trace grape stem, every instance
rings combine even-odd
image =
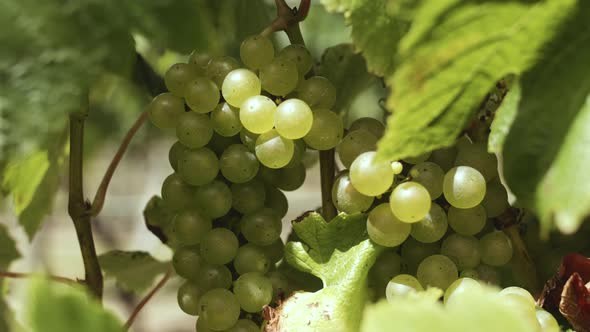
[[[0,271],[0,278],[24,279],[28,278],[41,277],[45,278],[49,280],[66,284],[70,285],[77,284],[85,284],[84,280],[76,280],[64,277],[51,275],[34,274],[28,273],[24,273],[5,271]]]
[[[127,331],[135,320],[137,316],[140,312],[145,306],[154,296],[167,282],[173,274],[172,267],[167,272],[151,291],[141,300],[135,308],[130,316],[124,326]]]

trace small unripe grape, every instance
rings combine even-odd
[[[225,289],[213,289],[204,294],[201,298],[198,305],[199,311],[199,320],[203,320],[207,327],[213,330],[218,331],[231,328],[238,320],[240,313],[240,305],[235,295],[231,292]]]
[[[437,287],[445,291],[458,277],[458,271],[456,266],[451,259],[443,255],[432,255],[423,260],[418,267],[417,278],[424,287],[429,286]]]
[[[480,239],[481,255],[481,259],[483,263],[493,266],[502,266],[508,263],[512,257],[513,253],[512,242],[502,231],[494,231],[485,235]]]
[[[282,58],[275,58],[272,62],[262,67],[259,74],[262,86],[263,89],[273,95],[278,96],[285,96],[294,90],[297,86],[299,74],[298,73],[296,64],[288,59]]]
[[[261,91],[261,84],[259,79],[256,74],[249,70],[245,69],[235,69],[227,74],[222,84],[222,94],[225,100],[231,105],[235,107],[240,107],[247,98],[259,95]]]
[[[311,130],[313,121],[313,115],[312,111],[306,103],[298,99],[292,98],[283,102],[277,107],[275,117],[275,127],[278,133],[282,136],[289,139],[296,139],[301,138],[307,134]]]
[[[212,223],[210,219],[201,213],[195,210],[186,210],[179,213],[175,218],[173,222],[173,227],[177,240],[184,245],[195,245],[200,243],[209,233],[212,227]]]
[[[311,107],[314,109],[330,109],[334,106],[336,99],[336,89],[332,83],[327,78],[320,76],[314,76],[301,83],[298,88],[297,96],[304,101]]]
[[[219,162],[214,152],[207,148],[203,147],[198,149],[184,151],[184,152],[179,160],[178,165],[179,170],[178,172],[182,179],[187,183],[194,186],[203,185],[212,181],[217,175],[219,171]]]
[[[195,113],[196,112],[185,112],[179,117],[179,121],[176,128],[176,136],[183,145],[191,149],[203,147],[210,141],[213,135],[213,131],[210,119],[207,115]]]
[[[151,122],[158,128],[173,128],[177,125],[180,115],[184,113],[184,104],[182,99],[170,93],[162,93],[154,98],[148,106],[147,109]]]
[[[236,256],[239,244],[236,236],[229,230],[225,228],[215,228],[206,235],[201,242],[200,249],[201,256],[210,264],[221,265],[231,262]]]
[[[220,98],[219,90],[213,81],[204,77],[197,77],[197,78],[186,84],[185,93],[185,99],[188,106],[194,111],[198,113],[207,113],[213,110],[219,102]]]
[[[480,204],[474,207],[466,209],[461,209],[451,206],[448,211],[448,221],[451,228],[457,233],[463,235],[474,235],[480,232],[484,227],[487,220],[486,211]]]
[[[273,128],[275,120],[275,115],[277,107],[275,103],[270,98],[263,96],[254,96],[245,100],[243,104],[240,107],[240,119],[245,129],[255,134],[261,134],[267,132]]]
[[[167,207],[174,211],[178,211],[183,209],[187,207],[192,203],[194,191],[194,187],[191,186],[184,182],[179,174],[173,173],[166,178],[162,184],[161,195]]]
[[[247,243],[238,249],[238,251],[233,263],[237,273],[241,275],[250,272],[254,272],[265,273],[269,270],[271,263],[269,257],[265,253],[263,247],[261,247],[251,243]]]
[[[164,76],[164,81],[167,88],[170,92],[179,97],[184,97],[186,85],[197,77],[198,73],[198,68],[192,64],[180,63],[176,63],[169,68],[166,72]]]
[[[458,208],[465,209],[473,207],[481,203],[485,195],[486,189],[486,183],[484,177],[475,169],[468,166],[459,166],[453,168],[446,173],[444,178],[443,187],[444,196],[450,204]]]
[[[239,110],[231,106],[227,103],[220,103],[211,113],[211,124],[215,132],[222,136],[227,137],[231,137],[236,135],[241,132],[242,126],[241,122],[239,118]]]
[[[261,311],[265,305],[269,305],[272,299],[273,289],[271,281],[261,273],[257,272],[250,272],[241,275],[234,283],[234,291],[242,309],[247,312],[253,313]]]
[[[206,75],[206,70],[208,65],[211,60],[211,56],[205,52],[201,52],[197,50],[195,50],[190,54],[187,62],[190,64],[194,65],[197,69],[198,76],[199,75]]]
[[[198,304],[201,297],[204,293],[202,289],[197,285],[189,281],[187,281],[179,287],[177,295],[177,299],[179,306],[184,313],[195,316],[198,315]]]
[[[441,254],[451,258],[459,270],[469,269],[477,267],[480,262],[480,253],[479,242],[474,236],[465,236],[458,234],[450,234],[443,242],[441,248]]]
[[[277,56],[280,57],[285,58],[295,63],[297,66],[298,71],[300,75],[305,75],[311,68],[313,64],[313,59],[311,54],[307,48],[303,45],[297,44],[291,44],[282,49]]]
[[[255,212],[263,207],[266,199],[266,189],[264,183],[258,179],[254,179],[245,183],[234,183],[231,188],[232,200],[234,209],[243,214],[247,214]]]
[[[220,166],[221,172],[225,178],[234,183],[243,183],[252,180],[258,172],[260,166],[256,156],[245,146],[241,144],[232,144],[222,154],[220,158]]]
[[[232,275],[230,270],[224,265],[217,265],[209,264],[203,261],[199,268],[199,270],[196,281],[197,285],[201,288],[206,291],[217,288],[230,289],[232,282]]]
[[[281,218],[272,210],[268,208],[264,208],[253,213],[243,216],[240,222],[241,230],[243,235],[248,241],[258,245],[264,246],[269,245],[276,241],[280,236],[282,228]]]
[[[259,35],[254,35],[246,38],[240,45],[240,57],[243,63],[248,67],[252,69],[259,69],[268,64],[273,60],[275,51],[271,40],[265,36]]]
[[[325,109],[316,109],[313,113],[313,121],[311,129],[303,138],[307,145],[312,148],[318,150],[327,150],[336,147],[342,138],[343,132],[343,125],[340,116],[332,111]]]
[[[183,246],[176,249],[172,261],[175,272],[180,276],[187,279],[195,281],[201,269],[202,261],[199,252],[198,246]]]
[[[232,206],[232,195],[230,190],[224,182],[217,180],[213,180],[213,181],[197,188],[195,194],[195,199],[199,208],[204,214],[213,219],[222,217],[228,213]]]

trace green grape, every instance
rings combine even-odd
[[[171,93],[179,97],[184,97],[185,89],[187,84],[196,78],[198,74],[198,67],[192,64],[180,63],[176,63],[169,68],[166,72],[164,76],[164,81],[167,88]]]
[[[276,170],[279,174],[277,183],[276,184],[278,188],[284,191],[293,191],[299,188],[304,184],[306,176],[306,171],[305,167],[301,162],[299,164],[293,167],[287,168],[283,168]]]
[[[152,123],[159,128],[173,128],[177,125],[179,117],[185,111],[182,99],[170,93],[162,93],[154,98],[147,107],[147,112]]]
[[[177,240],[181,243],[187,245],[193,245],[201,243],[204,238],[208,235],[212,227],[211,219],[208,218],[196,210],[184,210],[175,217],[173,223],[173,227]]]
[[[501,231],[493,231],[483,236],[480,240],[481,252],[481,259],[483,263],[493,266],[502,266],[508,263],[512,257],[513,251],[511,240]]]
[[[306,150],[306,145],[304,141],[300,139],[293,141],[294,145],[294,151],[293,156],[289,162],[284,168],[288,168],[299,167],[300,164],[302,164],[303,158],[305,154]]]
[[[256,139],[258,138],[259,134],[255,134],[251,132],[244,128],[242,128],[240,132],[240,139],[243,145],[244,144],[250,151],[254,152],[255,151]]]
[[[255,212],[263,207],[266,199],[266,189],[263,182],[257,179],[254,179],[245,183],[237,183],[232,185],[231,190],[233,208],[243,214],[247,214]]]
[[[192,202],[192,198],[194,193],[194,189],[182,180],[179,174],[173,173],[167,177],[164,181],[162,185],[161,194],[162,198],[165,202],[166,206],[173,211],[178,211],[183,209],[189,206]]]
[[[214,265],[203,262],[200,267],[199,271],[197,275],[196,282],[199,286],[201,288],[206,291],[217,288],[230,289],[232,282],[232,275],[230,270],[224,265]]]
[[[369,275],[374,284],[379,288],[385,287],[390,280],[401,272],[401,257],[395,251],[391,250],[387,250],[379,255],[369,273]]]
[[[207,66],[211,60],[211,56],[209,54],[202,52],[197,51],[199,50],[194,50],[189,56],[187,63],[197,66],[196,67],[199,75],[205,75],[206,73]]]
[[[558,323],[554,317],[548,312],[542,309],[537,309],[536,312],[536,317],[541,327],[541,328],[540,332],[560,332],[561,330]]]
[[[481,264],[477,267],[476,272],[477,272],[479,276],[479,280],[489,284],[495,285],[499,285],[500,283],[501,278],[500,273],[497,269],[491,266],[485,264]]]
[[[513,287],[509,287],[502,289],[498,294],[504,298],[510,298],[514,302],[518,303],[519,306],[531,310],[535,310],[536,302],[532,295],[526,289],[519,287],[511,286]]]
[[[499,216],[509,208],[508,198],[507,191],[499,180],[493,180],[488,183],[486,187],[486,193],[481,204],[484,207],[488,217],[490,218],[494,218]]]
[[[443,209],[437,203],[432,203],[428,214],[423,219],[416,223],[411,224],[411,236],[418,241],[424,243],[432,243],[441,239],[445,234],[448,228],[448,224],[446,215]]]
[[[196,331],[201,332],[215,332],[215,331],[210,329],[207,325],[204,319],[197,319],[196,327]]]
[[[281,220],[276,213],[268,208],[263,208],[253,213],[245,215],[241,219],[240,223],[242,234],[248,241],[258,245],[264,246],[269,245],[279,239],[282,229],[282,224]]]
[[[229,230],[225,228],[215,228],[209,232],[205,238],[201,242],[200,251],[201,255],[208,263],[218,265],[226,264],[232,261],[236,255],[239,245],[237,237]]]
[[[230,146],[234,144],[240,144],[240,141],[237,136],[228,137],[222,136],[214,132],[212,138],[207,147],[214,151],[217,156],[221,156],[224,151]]]
[[[451,206],[448,211],[448,218],[449,226],[457,233],[463,235],[474,235],[480,232],[486,224],[487,218],[485,209],[480,204],[474,207],[466,209],[461,209]]]
[[[298,98],[306,102],[312,109],[330,109],[334,106],[336,99],[336,89],[332,83],[327,78],[320,76],[315,76],[306,80],[299,85],[297,93]]]
[[[341,212],[351,214],[363,212],[369,209],[374,201],[374,197],[363,195],[355,189],[350,180],[348,173],[344,173],[335,180],[332,190],[332,201],[337,209]]]
[[[255,155],[247,149],[247,147],[241,144],[235,144],[228,147],[223,153],[220,158],[220,166],[221,172],[225,178],[234,183],[244,183],[253,179],[259,171],[259,163],[257,160]]]
[[[242,126],[241,122],[239,118],[239,110],[231,106],[227,103],[220,103],[211,113],[211,125],[216,133],[220,135],[225,137],[229,137],[237,135],[242,130]]]
[[[274,129],[262,134],[257,138],[255,150],[256,156],[263,165],[270,168],[281,168],[287,165],[294,155],[294,144],[292,140],[280,136],[278,132]]]
[[[315,109],[313,115],[313,121],[311,129],[303,138],[306,144],[310,147],[317,150],[328,150],[336,147],[342,138],[343,132],[343,126],[341,118],[335,113],[327,109]]]
[[[273,95],[278,96],[285,96],[294,90],[297,86],[299,76],[296,63],[284,58],[275,58],[268,64],[262,67],[259,74],[262,86],[263,89]]]
[[[211,182],[217,175],[219,171],[219,161],[214,152],[207,148],[204,147],[192,150],[186,150],[182,155],[178,162],[179,174],[181,176],[182,180],[191,185],[195,185],[196,186],[205,184]]]
[[[378,140],[384,135],[385,127],[382,122],[374,118],[368,117],[363,117],[356,120],[351,124],[349,128],[349,133],[360,129],[364,129],[368,131],[374,135]]]
[[[222,217],[228,213],[232,206],[232,193],[226,184],[218,180],[213,180],[213,181],[197,188],[195,194],[196,201],[199,208],[204,214],[214,219]]]
[[[376,196],[382,194],[392,186],[394,179],[392,170],[389,162],[377,160],[377,153],[373,151],[362,153],[355,159],[350,168],[350,180],[355,189],[361,193],[368,196]]]
[[[155,226],[164,229],[169,230],[171,226],[176,213],[169,208],[161,197],[157,196],[153,196],[148,202],[144,210],[144,218],[146,223],[150,226]]]
[[[388,247],[394,247],[403,243],[408,237],[410,233],[411,227],[410,225],[399,220],[393,214],[387,203],[383,203],[375,207],[369,214],[367,220],[367,231],[371,240],[380,245]]]
[[[187,149],[181,142],[177,141],[172,145],[168,155],[170,164],[174,171],[178,171],[178,161],[180,158],[182,154]]]
[[[284,254],[284,246],[285,246],[281,239],[279,238],[271,244],[266,246],[261,247],[269,259],[270,263],[274,265],[274,264],[278,262],[283,258]]]
[[[218,57],[212,58],[208,64],[206,69],[207,77],[213,81],[220,90],[224,80],[229,72],[236,69],[240,68],[239,62],[235,59],[229,56],[222,56]]]
[[[257,272],[250,272],[241,275],[234,283],[234,287],[233,290],[239,302],[240,306],[244,311],[252,313],[259,312],[263,309],[264,306],[270,304],[272,298],[273,290],[271,281],[261,273]]]
[[[451,169],[445,174],[443,184],[443,191],[445,199],[453,206],[458,208],[465,209],[473,207],[481,203],[485,195],[486,189],[486,182],[482,175],[475,169],[468,166],[459,166]]]
[[[304,137],[312,128],[313,119],[313,115],[312,111],[306,103],[299,99],[291,98],[279,104],[276,110],[274,127],[281,136],[290,139],[296,139]]]
[[[391,167],[393,171],[394,175],[397,175],[402,173],[403,169],[403,165],[401,162],[397,161],[391,163]]]
[[[284,193],[271,185],[265,185],[266,191],[266,197],[265,206],[270,208],[281,218],[285,217],[288,211],[288,202],[286,197]]]
[[[443,300],[446,305],[452,305],[453,299],[457,299],[457,296],[461,296],[465,293],[471,290],[476,289],[481,287],[478,281],[470,278],[461,277],[453,282],[446,290],[444,294]]]
[[[245,129],[255,134],[260,134],[265,133],[272,129],[274,125],[275,116],[277,107],[275,103],[269,98],[265,96],[254,96],[245,100],[244,102],[240,107],[240,120]]]
[[[203,320],[207,327],[215,331],[228,329],[234,325],[238,320],[240,313],[240,304],[233,293],[225,289],[213,289],[204,294],[201,298],[198,304],[199,308],[199,320]]]
[[[474,269],[466,269],[460,272],[460,278],[469,278],[477,280],[481,278],[479,278],[479,273]]]
[[[427,216],[431,207],[431,198],[425,187],[418,183],[411,181],[402,183],[395,187],[390,196],[390,204],[393,214],[403,222],[414,223],[421,221]]]
[[[485,180],[489,181],[498,175],[497,167],[498,163],[495,155],[487,152],[487,144],[483,143],[475,143],[473,144],[465,144],[459,147],[455,163],[456,166],[469,166],[477,170],[481,173]]]
[[[213,110],[219,102],[220,98],[219,90],[213,81],[204,77],[199,77],[186,84],[185,93],[185,99],[188,106],[194,111],[198,113],[207,113]]]
[[[260,332],[260,327],[255,323],[251,320],[247,319],[240,319],[236,324],[226,331],[229,332]]]
[[[201,268],[201,259],[198,246],[180,246],[174,253],[172,261],[173,266],[177,274],[182,277],[186,279],[192,280],[196,280]]]
[[[416,241],[414,238],[410,237],[402,244],[400,254],[401,255],[403,264],[403,269],[406,273],[415,274],[418,266],[426,257],[439,253],[441,247],[436,243],[423,243]]]
[[[451,169],[454,165],[457,153],[457,148],[453,146],[454,147],[445,148],[432,151],[429,160],[434,163],[438,165],[444,172],[446,172]]]
[[[179,121],[176,128],[176,135],[179,141],[185,146],[192,149],[203,147],[211,140],[213,134],[213,130],[211,122],[208,116],[192,112],[186,112],[179,117]]]
[[[477,267],[479,264],[481,259],[478,239],[472,236],[466,236],[458,234],[451,234],[442,242],[441,249],[441,254],[451,258],[459,270],[469,269]]]
[[[237,273],[241,275],[250,272],[258,272],[264,274],[269,270],[271,263],[269,257],[265,253],[263,248],[251,243],[247,243],[239,248],[236,256],[234,260],[233,264]]]
[[[370,132],[364,129],[360,129],[348,133],[341,141],[336,148],[339,158],[345,168],[350,168],[354,160],[362,153],[370,151],[375,151],[378,139]]]
[[[259,79],[254,72],[246,69],[235,69],[227,74],[223,82],[222,89],[222,94],[225,100],[231,105],[235,107],[240,107],[244,102],[247,99],[254,96],[260,95],[261,91],[261,84]]]
[[[278,169],[273,169],[263,166],[262,165],[259,171],[258,176],[265,184],[271,185],[276,187],[279,181],[279,178],[280,174]]]
[[[282,49],[277,56],[279,57],[287,59],[296,64],[298,71],[300,75],[305,75],[311,68],[313,64],[313,59],[311,54],[307,48],[303,45],[299,44],[291,44]]]
[[[244,39],[240,46],[240,57],[243,63],[248,67],[255,70],[260,68],[268,64],[273,60],[275,53],[274,47],[270,39],[265,36],[259,35],[253,35]]]
[[[417,272],[417,278],[424,287],[428,286],[437,287],[445,291],[458,277],[458,271],[456,266],[451,259],[443,255],[437,255],[433,255],[426,258],[419,264]]]
[[[417,164],[425,162],[430,156],[431,155],[430,152],[416,156],[412,157],[407,157],[402,160],[405,162],[411,164]]]
[[[424,289],[418,280],[414,276],[406,274],[401,274],[392,278],[387,284],[385,292],[388,301],[392,301],[396,298],[402,297],[412,292],[423,291]]]
[[[180,286],[177,293],[177,299],[179,306],[184,313],[195,316],[198,315],[199,301],[203,294],[203,290],[195,284],[189,281],[187,281]]]
[[[409,174],[414,182],[421,184],[429,193],[432,200],[436,199],[442,194],[443,190],[443,185],[444,173],[442,169],[436,164],[431,162],[422,162],[415,165],[410,169]]]
[[[286,298],[290,294],[291,290],[291,286],[288,278],[284,274],[277,270],[273,270],[266,274],[271,282],[273,289],[273,299],[282,298]]]

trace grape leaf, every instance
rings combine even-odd
[[[285,248],[285,258],[288,263],[302,271],[310,273],[320,278],[323,283],[323,288],[315,293],[301,292],[293,294],[277,309],[276,317],[269,326],[271,331],[358,331],[362,311],[367,298],[367,289],[366,280],[368,271],[383,248],[376,245],[368,239],[365,226],[366,215],[348,215],[341,214],[328,223],[317,213],[309,213],[300,220],[293,222],[293,229],[302,242],[288,242]]]
[[[9,266],[11,262],[21,257],[19,252],[16,247],[16,243],[11,237],[4,225],[0,224],[0,269],[4,270]]]
[[[444,332],[469,331],[487,332],[506,331],[532,332],[537,331],[536,327],[523,318],[519,311],[501,299],[494,290],[486,288],[474,288],[469,291],[458,293],[453,297],[453,305],[445,307],[441,302],[432,301],[429,297],[414,296],[394,300],[390,303],[385,300],[368,306],[363,316],[361,332],[400,331],[427,332],[433,331]]]
[[[155,278],[159,275],[166,272],[169,267],[169,263],[157,261],[147,252],[136,251],[132,252],[115,250],[106,253],[99,256],[99,261],[104,272],[106,278],[112,277],[116,279],[118,285],[127,290],[140,293],[153,284]]]
[[[497,153],[501,153],[505,138],[516,116],[518,107],[521,97],[521,87],[520,83],[517,79],[510,87],[508,92],[505,97],[500,106],[496,111],[494,119],[490,128],[491,130],[488,140],[488,148],[489,152]]]
[[[70,332],[106,332],[122,332],[126,330],[113,314],[105,310],[79,286],[57,284],[44,280],[34,280],[30,286],[27,307],[27,322],[32,332],[45,332],[49,331]]]

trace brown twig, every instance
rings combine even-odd
[[[153,297],[167,282],[173,274],[172,268],[167,271],[167,272],[151,291],[139,302],[125,324],[125,329],[129,329],[133,323],[137,316],[143,308]]]
[[[67,284],[84,284],[84,280],[76,280],[64,277],[51,275],[24,273],[4,271],[0,271],[0,278],[24,279],[28,278],[39,277],[43,277],[53,281],[62,283]]]

